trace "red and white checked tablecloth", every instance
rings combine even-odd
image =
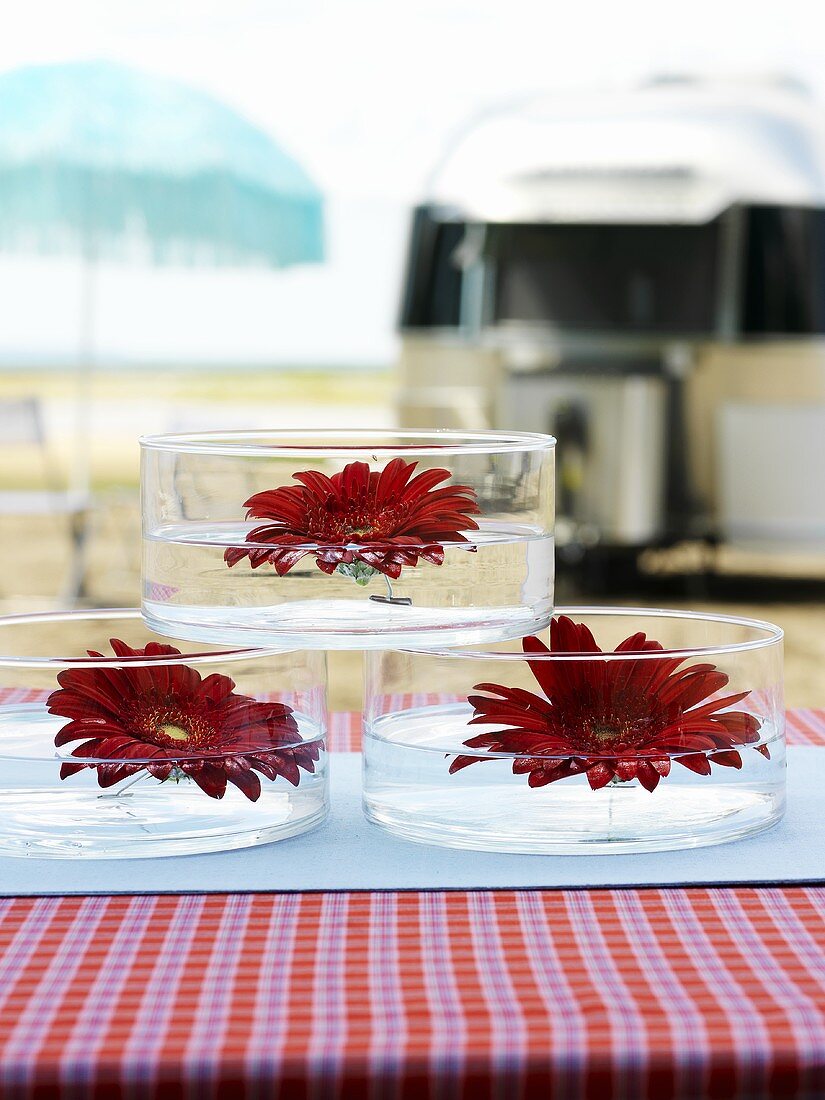
[[[244,1100],[250,1098],[501,1100],[622,1100],[710,1097],[726,1100],[825,1098],[825,887],[563,891],[482,891],[0,899],[0,1098],[131,1098]],[[790,741],[825,746],[825,712],[797,711],[790,716]],[[339,715],[332,732],[333,749],[357,748],[356,720]]]

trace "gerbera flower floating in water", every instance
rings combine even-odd
[[[518,755],[512,766],[513,774],[527,774],[531,788],[585,773],[592,789],[635,779],[650,792],[669,774],[673,760],[701,776],[710,774],[712,764],[736,768],[743,766],[739,748],[750,745],[769,758],[768,747],[758,744],[760,721],[748,712],[726,710],[750,694],[746,691],[719,698],[718,694],[728,683],[728,676],[711,664],[684,665],[685,658],[673,657],[600,661],[527,660],[544,695],[491,683],[476,684],[474,690],[489,693],[468,697],[475,711],[470,725],[495,725],[507,728],[474,736],[463,743],[470,749]],[[535,636],[522,640],[525,654],[602,653],[588,628],[562,615],[552,621],[550,650]],[[639,632],[621,642],[614,652],[645,653],[662,650],[663,646]],[[459,755],[450,764],[450,773],[494,757]]]
[[[160,780],[190,778],[210,797],[222,798],[229,782],[239,788],[246,797],[255,802],[262,792],[258,772],[271,781],[280,776],[297,787],[301,768],[312,773],[320,752],[318,742],[301,743],[292,709],[283,703],[263,703],[234,692],[234,680],[216,673],[203,678],[196,670],[180,663],[108,668],[76,668],[62,671],[57,678],[61,688],[50,695],[47,702],[50,713],[71,719],[55,736],[56,747],[86,738],[70,755],[102,762],[61,764],[61,780],[89,767],[95,769],[100,787],[110,787],[143,770]],[[134,649],[119,639],[110,640],[116,658],[173,658],[181,656],[179,649],[151,641],[144,649]],[[100,653],[89,651],[89,657],[102,657]]]
[[[413,476],[417,463],[395,458],[380,472],[371,470],[367,462],[355,461],[331,476],[312,470],[295,473],[294,480],[300,483],[257,493],[244,503],[249,517],[268,521],[247,534],[246,542],[266,545],[228,548],[223,557],[230,568],[246,557],[253,569],[269,562],[282,577],[307,555],[313,555],[318,568],[326,574],[341,573],[364,585],[377,573],[396,580],[404,567],[415,567],[420,559],[438,566],[444,562],[444,541],[470,544],[462,531],[478,529],[473,516],[480,512],[474,489],[465,485],[443,485],[452,475],[447,469],[428,469]]]

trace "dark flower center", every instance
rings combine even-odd
[[[615,724],[611,722],[595,720],[590,725],[589,733],[599,741],[611,741],[623,739],[623,731],[617,728]]]
[[[189,739],[190,735],[188,731],[177,725],[167,723],[159,726],[156,732],[163,735],[168,738],[178,741],[185,741]]]
[[[307,516],[307,529],[320,541],[346,541],[351,538],[362,539],[389,537],[395,532],[403,519],[404,511],[402,507],[386,508],[376,511],[373,502],[366,498],[361,497],[355,500],[347,502],[345,508],[341,509],[333,502],[327,502],[322,506],[311,509]]]
[[[584,746],[597,749],[602,752],[608,749],[618,749],[639,746],[649,741],[655,733],[656,722],[648,715],[635,715],[631,713],[621,715],[611,714],[596,714],[580,719],[582,723],[581,735]],[[575,728],[575,719],[571,723],[571,728]]]
[[[216,742],[216,732],[209,723],[199,716],[187,713],[172,705],[148,705],[145,710],[140,710],[134,715],[132,723],[132,733],[136,739],[164,748],[184,748],[188,751],[207,748]]]

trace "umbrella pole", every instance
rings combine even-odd
[[[76,382],[74,430],[75,434],[70,489],[78,500],[89,497],[91,485],[91,446],[93,379],[96,363],[96,337],[98,265],[95,246],[90,243],[84,248],[81,271],[80,302],[80,317]]]
[[[96,359],[97,284],[98,274],[97,254],[93,243],[89,242],[83,251],[81,266],[80,309],[75,395],[74,440],[69,483],[70,508],[69,519],[72,554],[70,570],[64,597],[72,603],[86,595],[86,549],[89,533],[91,482],[91,449],[93,382]]]

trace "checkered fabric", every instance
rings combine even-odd
[[[0,1100],[207,1100],[643,1100],[764,1100],[821,1100],[825,1095],[825,887],[742,888],[735,889],[364,893],[0,899]],[[792,742],[825,745],[825,712],[792,712],[788,729]],[[337,716],[331,725],[332,748],[356,749],[359,725],[354,716]]]

